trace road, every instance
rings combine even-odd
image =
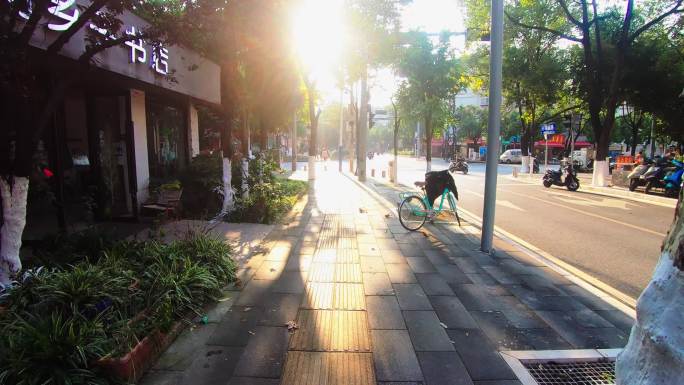
[[[658,258],[661,243],[672,221],[674,209],[666,207],[622,199],[577,192],[571,192],[559,187],[545,188],[539,183],[538,185],[515,181],[510,178],[513,167],[509,165],[500,165],[497,193],[496,226],[568,263],[636,299],[649,281]],[[481,217],[483,206],[485,165],[472,163],[469,175],[455,174],[455,180],[460,196],[459,206]],[[425,161],[407,157],[399,157],[399,182],[410,186],[415,181],[424,179]],[[385,169],[390,156],[384,155],[369,162],[369,168]],[[439,159],[433,161],[432,170],[441,170],[447,168],[447,163]]]

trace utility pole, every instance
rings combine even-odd
[[[344,119],[344,87],[341,87],[340,92],[340,107],[339,130],[339,144],[338,149],[339,169],[340,174],[342,171],[343,141]]]
[[[362,182],[366,182],[366,165],[367,147],[368,125],[368,99],[367,78],[368,78],[366,65],[364,66],[363,73],[361,80],[361,101],[359,118],[358,123],[358,152],[357,156],[358,164],[358,180]]]
[[[502,67],[503,45],[503,0],[492,0],[491,16],[490,75],[489,100],[488,139],[488,147],[486,163],[485,187],[481,243],[481,251],[488,253],[492,252],[495,216],[496,194],[498,168],[500,124],[500,113],[502,98]]]
[[[297,115],[296,108],[293,113],[292,141],[291,139],[292,162],[291,167],[292,172],[295,172],[297,168]]]

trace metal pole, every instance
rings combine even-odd
[[[497,179],[498,169],[500,122],[500,113],[502,98],[502,67],[503,45],[503,0],[492,0],[491,17],[491,35],[489,107],[488,136],[488,147],[486,164],[485,187],[481,243],[481,251],[488,253],[492,251],[495,214]]]
[[[655,137],[654,133],[655,127],[655,118],[652,114],[651,116],[651,120],[652,124],[651,123],[650,142],[650,158],[653,159],[655,155],[655,147],[656,149],[655,142]]]
[[[548,168],[548,135],[546,134],[544,134],[545,142],[545,172]]]
[[[343,142],[344,112],[344,90],[345,89],[341,88],[340,93],[340,114],[339,137],[338,155],[339,163],[339,172],[342,173],[342,164],[343,146]]]
[[[293,117],[292,140],[292,145],[291,143],[292,151],[292,162],[291,166],[292,172],[295,172],[297,168],[297,114],[296,109],[293,113]]]

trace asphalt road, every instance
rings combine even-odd
[[[673,218],[674,209],[657,205],[578,192],[570,192],[561,187],[544,188],[540,183],[536,185],[512,180],[509,176],[512,172],[512,166],[500,164],[497,194],[496,225],[508,232],[568,263],[636,299],[649,281],[660,253],[660,246]],[[455,180],[460,196],[459,206],[481,217],[483,206],[485,164],[471,164],[469,175],[455,174]],[[415,181],[424,179],[425,161],[402,156],[399,160],[399,182],[410,186]],[[374,164],[381,170],[390,156],[380,156],[369,162],[369,168]],[[433,161],[432,170],[446,169],[448,164],[440,159]]]

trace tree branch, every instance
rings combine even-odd
[[[47,47],[47,52],[51,54],[58,53],[69,40],[88,22],[95,16],[97,12],[105,6],[110,0],[95,0],[66,31],[60,33],[56,40]]]
[[[545,123],[550,122],[557,117],[567,112],[578,108],[582,106],[578,104],[579,105],[575,105],[571,106],[559,111],[552,115],[548,117],[543,121],[540,123]]]
[[[645,24],[639,28],[628,38],[628,43],[634,40],[642,33],[669,16],[679,13],[684,13],[684,8],[679,8],[684,2],[684,0],[678,0],[674,6],[666,12],[653,19]]]
[[[572,15],[565,1],[563,0],[559,0],[559,3],[565,14],[568,19],[569,20],[574,24],[579,27],[582,27],[583,24],[577,19]]]
[[[140,39],[144,39],[150,37],[146,34],[136,34],[134,35],[124,35],[118,38],[106,40],[102,42],[88,48],[86,50],[78,59],[79,63],[87,64],[94,56],[108,48],[109,48],[125,43],[125,42]]]
[[[37,0],[33,5],[30,16],[19,36],[19,40],[20,46],[24,46],[28,44],[42,16],[44,10],[47,5],[49,0]]]
[[[540,26],[534,26],[523,23],[518,20],[514,19],[507,11],[505,14],[510,21],[519,26],[524,28],[547,32],[567,40],[573,41],[581,43],[581,39],[574,36],[563,33],[559,31],[544,27]]]

